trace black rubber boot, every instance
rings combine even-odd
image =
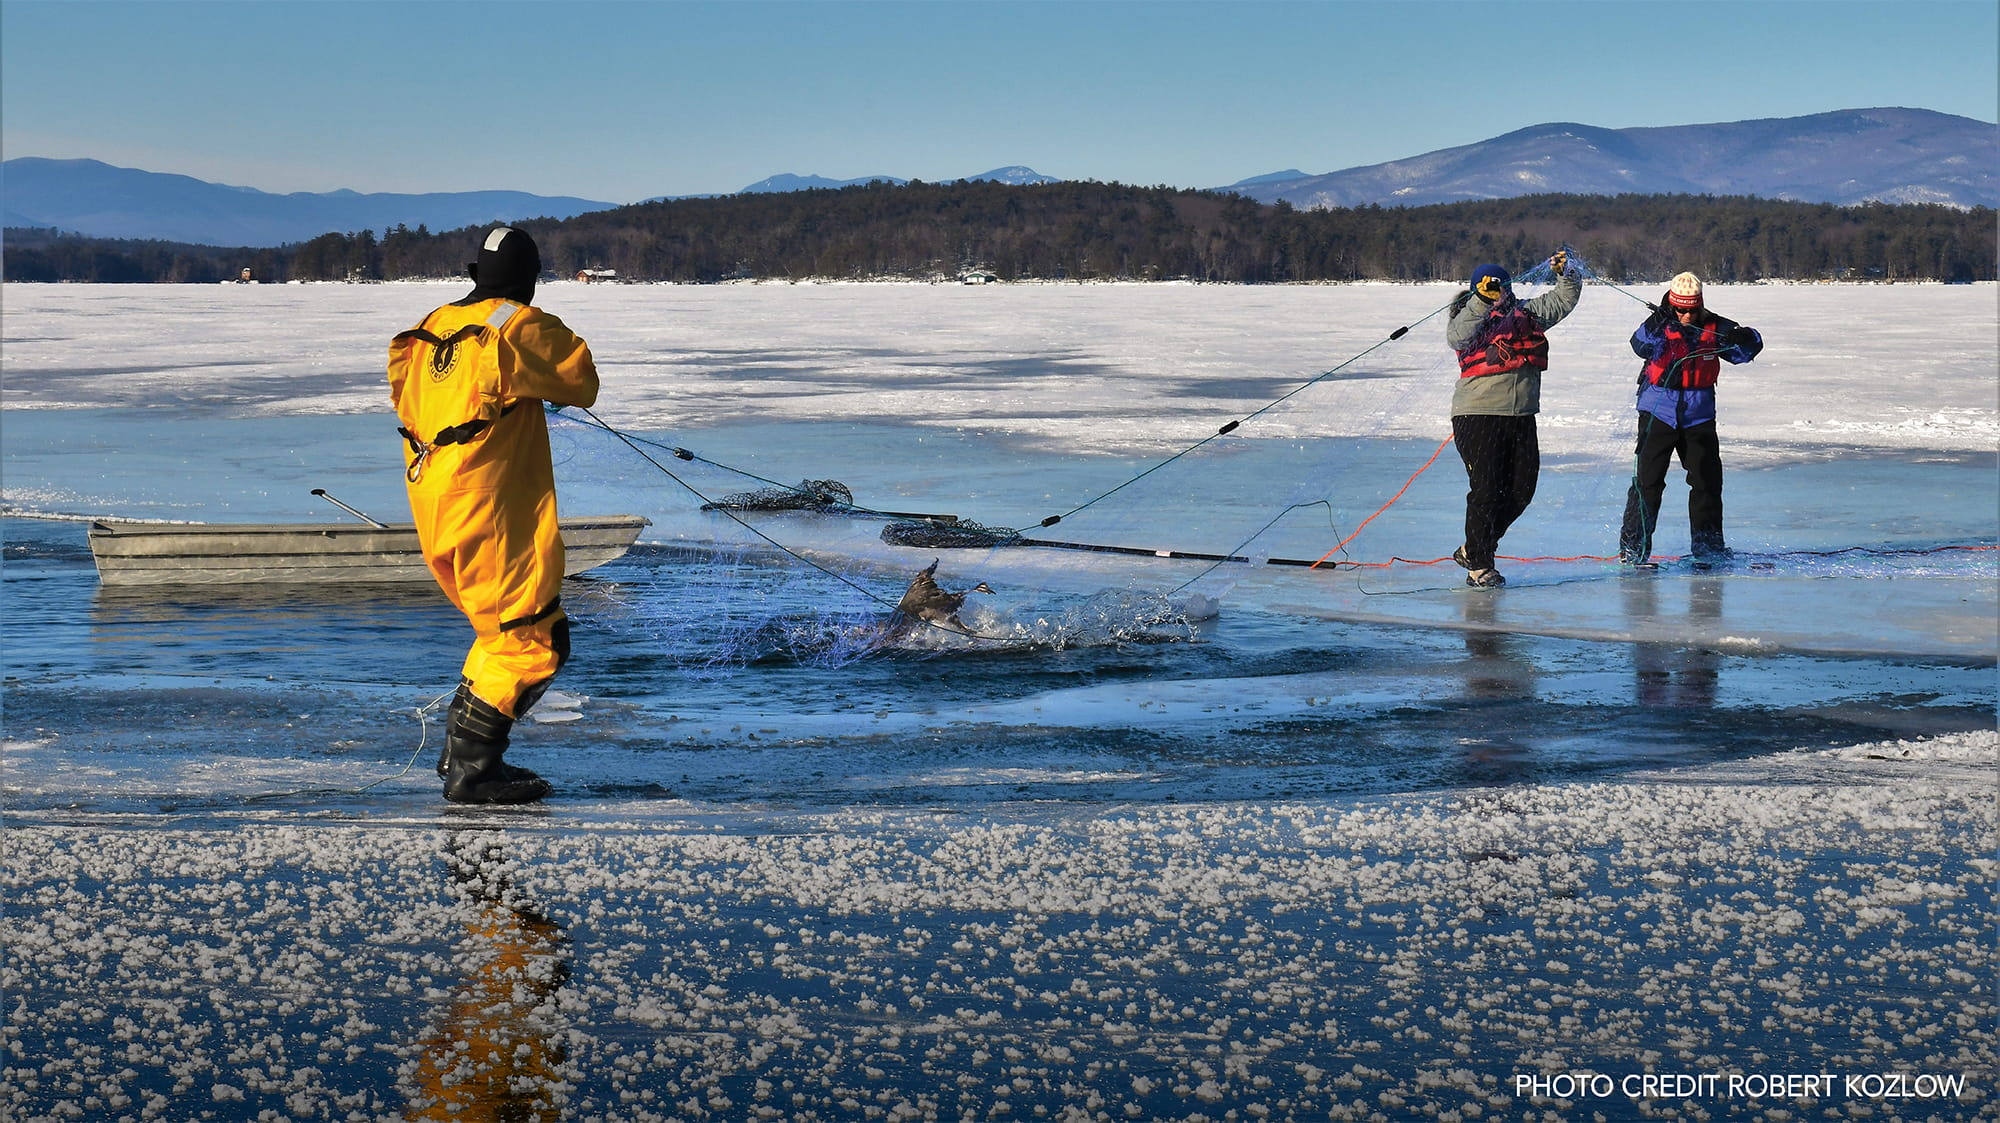
[[[550,785],[531,770],[503,762],[513,721],[463,687],[451,707],[443,765],[444,797],[454,803],[483,804],[516,804],[534,802],[550,793]]]
[[[446,777],[451,732],[459,727],[468,699],[472,697],[469,680],[462,678],[456,693],[448,707],[445,735],[441,740],[436,766],[437,775],[441,780]]]

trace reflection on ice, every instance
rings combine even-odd
[[[452,996],[422,1040],[407,1119],[535,1123],[568,1118],[568,1093],[579,1074],[567,1061],[565,1018],[556,997],[572,970],[565,932],[531,902],[523,899],[510,874],[506,839],[492,830],[448,831],[442,855],[453,892],[463,897],[468,913],[458,960],[468,973],[452,987]]]
[[[1669,643],[1641,642],[1634,647],[1634,677],[1638,703],[1643,706],[1666,706],[1705,710],[1715,705],[1723,658],[1720,651],[1706,645],[1677,646]],[[1686,581],[1685,613],[1695,623],[1720,621],[1724,616],[1725,581],[1711,577]],[[1634,619],[1634,634],[1646,635],[1660,612],[1660,583],[1643,574],[1626,585],[1626,608]]]

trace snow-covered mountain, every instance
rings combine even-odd
[[[900,185],[911,182],[905,178],[883,175],[837,180],[815,175],[801,175],[782,173],[744,187],[740,194],[789,192],[818,188],[841,188],[883,182]],[[970,181],[993,181],[1016,185],[1025,185],[1060,182],[1059,178],[1041,174],[1030,167],[1012,165],[961,178]]]
[[[1881,108],[1844,110],[1802,117],[1652,128],[1608,129],[1573,123],[1540,124],[1477,143],[1386,163],[1317,175],[1261,176],[1223,188],[1266,202],[1284,200],[1303,208],[1447,203],[1549,192],[1584,194],[1677,193],[1736,195],[1848,205],[1870,202],[2000,206],[2000,125],[1921,109]]]
[[[970,181],[989,181],[1020,186],[1061,182],[1060,178],[1042,174],[1029,167],[1021,165],[1013,165],[994,169],[978,175],[963,177]]]
[[[89,159],[60,160],[25,157],[4,161],[5,226],[51,227],[100,237],[147,239],[225,246],[269,246],[306,240],[330,232],[382,231],[401,223],[413,228],[421,224],[437,231],[538,217],[565,218],[618,204],[571,197],[551,197],[503,190],[420,194],[334,192],[274,194],[251,188],[212,183],[187,176],[117,167]]]
[[[834,189],[880,182],[900,185],[909,182],[905,179],[889,176],[868,176],[844,180],[837,180],[815,175],[798,175],[790,173],[781,173],[748,185],[740,190],[738,194],[782,193],[815,189]]]

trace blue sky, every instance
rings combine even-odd
[[[0,151],[6,156],[80,157],[274,191],[442,191],[504,188],[624,203],[656,195],[730,192],[775,173],[951,179],[1017,163],[1060,177],[1209,188],[1293,166],[1313,174],[1407,157],[1554,120],[1620,128],[1802,115],[1844,108],[1908,105],[1993,121],[2000,108],[2000,5],[1991,0],[1484,0],[1337,0],[810,2],[230,0],[6,0],[0,7]]]

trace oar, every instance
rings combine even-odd
[[[386,529],[388,524],[380,522],[329,494],[324,488],[316,488],[311,491],[312,495],[320,497],[344,511],[375,527]]]

